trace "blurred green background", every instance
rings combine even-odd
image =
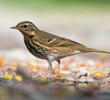
[[[110,52],[110,47],[109,42],[110,44],[110,0],[0,0],[0,47],[0,51],[10,49],[14,50],[13,49],[17,48],[25,50],[26,49],[23,42],[23,38],[21,34],[18,31],[10,29],[10,27],[14,26],[18,23],[22,21],[32,21],[39,28],[45,31],[47,31],[57,35],[65,37],[76,41],[86,45],[90,47],[101,49],[109,50]],[[11,42],[6,42],[9,41]]]
[[[59,9],[60,10],[65,9],[70,10],[68,9],[74,10],[74,8],[78,8],[79,9],[84,8],[88,8],[86,7],[93,9],[99,8],[97,9],[101,10],[105,10],[104,9],[108,10],[109,7],[110,9],[110,0],[0,0],[2,4],[7,5],[5,6],[16,7],[16,9],[24,8],[25,9],[34,10],[32,11],[38,10],[39,12],[39,9],[46,10],[55,10]]]
[[[68,12],[72,13],[74,12],[71,12],[71,10],[75,12],[74,13],[81,13],[81,11],[86,12],[84,11],[94,10],[95,12],[99,11],[99,12],[103,11],[108,10],[110,9],[110,0],[0,0],[1,4],[0,2],[1,6],[5,6],[9,9],[10,7],[10,10],[30,10],[34,12],[39,11],[37,12],[42,12],[47,11],[47,12],[51,11],[49,12],[53,11],[51,12],[55,11],[57,13],[58,12],[62,13],[63,12]],[[57,9],[57,12],[56,11]]]

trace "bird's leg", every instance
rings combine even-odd
[[[56,60],[58,63],[58,73],[59,75],[60,67],[60,60]]]
[[[48,61],[49,67],[48,68],[49,72],[53,73],[52,64],[52,62],[50,61]]]

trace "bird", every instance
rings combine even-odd
[[[110,54],[110,52],[96,49],[92,48],[90,48],[84,45],[72,40],[62,37],[55,35],[51,33],[46,32],[42,30],[41,30],[32,23],[33,22],[27,21],[23,21],[19,23],[15,26],[10,28],[15,29],[16,29],[20,31],[22,34],[24,38],[24,42],[26,46],[32,55],[33,55],[38,58],[42,59],[47,60],[47,61],[49,65],[49,69],[53,74],[52,63],[53,61],[57,61],[59,65],[58,68],[58,72],[59,72],[61,60],[62,59],[66,57],[71,56],[78,54],[84,53],[95,52],[107,53]]]

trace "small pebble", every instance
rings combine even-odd
[[[21,76],[17,76],[16,75],[15,80],[20,81],[22,81],[23,80]]]
[[[33,68],[34,67],[38,66],[38,64],[34,61],[30,61],[29,66]]]
[[[10,75],[5,75],[4,78],[8,80],[12,80],[12,76]]]
[[[81,71],[77,73],[75,77],[76,78],[83,76],[89,76],[90,75],[88,71]]]
[[[85,77],[81,77],[78,81],[82,83],[85,82],[90,82],[88,83],[93,82],[94,82],[94,79],[93,78]]]

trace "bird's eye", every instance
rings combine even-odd
[[[29,25],[24,25],[23,28],[27,28],[28,26]]]

